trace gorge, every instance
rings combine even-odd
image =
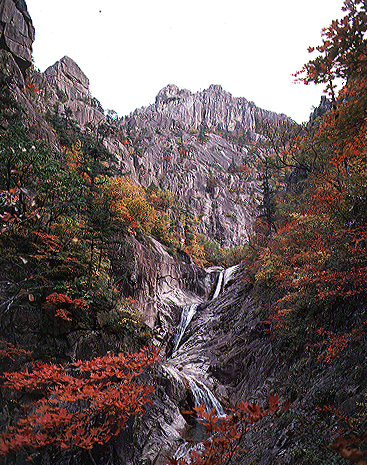
[[[89,90],[89,79],[70,57],[65,56],[42,73],[32,65],[33,24],[24,1],[2,0],[0,8],[0,294],[0,362],[2,390],[0,408],[0,456],[9,465],[29,463],[64,465],[162,465],[180,460],[193,463],[256,465],[365,463],[367,368],[365,353],[366,301],[366,198],[365,99],[352,95],[332,105],[325,97],[305,125],[298,125],[286,116],[258,108],[253,102],[233,96],[217,84],[197,93],[169,84],[158,92],[155,103],[121,118],[112,110],[105,110]],[[227,417],[245,428],[232,438],[230,455],[202,462],[204,427],[198,427],[198,407],[202,404],[224,424]],[[244,411],[261,413],[255,421],[246,423],[236,410],[238,404]],[[124,397],[111,401],[120,391],[134,398],[125,406]],[[353,142],[335,138],[348,133],[356,135]],[[344,106],[352,102],[351,117]],[[343,159],[337,150],[349,150]]]

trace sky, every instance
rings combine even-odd
[[[91,92],[101,103],[105,109],[114,109],[120,117],[154,102],[159,90],[171,83],[194,92],[206,89],[212,84],[219,84],[235,97],[244,97],[264,109],[286,114],[299,123],[308,120],[312,107],[319,104],[323,86],[295,84],[293,75],[312,57],[307,51],[307,47],[321,44],[321,28],[329,26],[332,20],[344,16],[341,10],[344,0],[184,0],[30,0],[26,1],[36,32],[33,53],[35,66],[42,71],[66,55],[76,62],[89,79]]]

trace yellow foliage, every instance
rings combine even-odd
[[[101,186],[108,194],[112,202],[112,207],[118,214],[121,221],[128,228],[128,232],[133,233],[137,231],[147,234],[151,234],[164,244],[177,247],[179,243],[177,235],[173,230],[169,216],[163,211],[155,209],[151,204],[151,193],[149,198],[143,188],[135,185],[128,179],[119,177],[109,178],[101,180]],[[157,201],[156,195],[152,200]]]
[[[139,229],[143,232],[150,234],[155,225],[157,217],[157,213],[153,207],[149,204],[144,191],[141,187],[135,185],[127,179],[119,177],[108,178],[103,185],[103,187],[108,194],[112,201],[112,207],[119,215],[122,222],[126,224],[132,232],[135,229]]]
[[[75,143],[71,146],[71,150],[67,147],[63,147],[64,154],[68,165],[70,169],[74,169],[78,167],[83,163],[85,162],[85,158],[83,153],[81,149],[81,142],[78,138]]]

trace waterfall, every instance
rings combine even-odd
[[[201,405],[205,403],[207,411],[214,407],[216,415],[220,418],[222,418],[226,416],[222,407],[220,403],[209,389],[203,384],[196,381],[191,377],[187,377],[188,382],[194,398],[195,406]]]
[[[196,303],[189,306],[184,306],[182,311],[181,316],[180,322],[176,330],[174,337],[174,346],[172,352],[172,356],[178,347],[182,337],[186,329],[192,318],[196,312],[197,309],[200,304]]]
[[[218,297],[222,287],[222,284],[224,276],[225,270],[219,272],[221,273],[219,274],[217,283],[214,295],[213,294],[212,300],[216,299]]]
[[[185,357],[185,353],[181,351],[182,353],[173,358],[171,362],[173,369],[175,361],[179,361],[179,368],[175,368],[178,377],[187,380],[194,400],[195,406],[205,405],[207,411],[214,408],[216,416],[220,419],[227,417],[222,406],[218,400],[206,385],[196,379],[193,372],[196,368],[182,366]],[[191,463],[190,453],[194,450],[202,454],[203,448],[202,440],[205,434],[205,428],[200,422],[196,422],[191,431],[191,437],[188,442],[184,442],[176,451],[174,457],[176,460],[185,459],[187,464]],[[185,331],[196,312],[200,303],[189,305],[183,307],[179,324],[174,334],[172,356],[177,351]],[[207,285],[209,286],[211,279],[209,277],[211,273],[218,273],[218,278],[212,300],[216,299],[220,294],[227,282],[229,282],[233,274],[237,267],[232,267],[226,270],[220,267],[212,267],[207,269]],[[202,356],[198,354],[199,359]],[[195,367],[195,361],[192,362]]]

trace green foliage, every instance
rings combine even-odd
[[[204,235],[198,235],[197,241],[200,247],[203,248],[204,258],[203,262],[204,266],[222,266],[226,268],[239,264],[248,254],[248,250],[247,245],[243,246],[232,247],[226,248],[222,248],[215,240],[208,237]]]
[[[103,114],[104,114],[104,110],[100,102],[97,98],[93,97],[92,100],[92,106],[94,107]]]
[[[262,199],[260,203],[257,207],[259,212],[259,218],[264,218],[266,221],[268,229],[267,234],[270,235],[272,231],[275,227],[276,203],[275,198],[275,192],[270,183],[269,170],[267,160],[265,160],[265,166],[264,170],[262,174]]]
[[[11,81],[11,77],[5,74],[2,68],[0,66],[0,100],[1,104],[0,109],[0,127],[6,129],[9,123],[19,121],[21,116],[21,109],[19,105],[13,96],[10,90]]]
[[[6,285],[3,290],[5,299],[0,305],[0,315],[10,314],[16,307],[23,306],[38,309],[43,315],[43,332],[50,332],[77,329],[81,324],[83,328],[99,328],[98,314],[111,311],[118,305],[119,297],[110,277],[110,264],[108,253],[119,240],[121,223],[111,205],[111,200],[104,187],[109,177],[118,172],[115,158],[106,150],[102,140],[110,131],[109,127],[98,127],[94,134],[91,130],[82,131],[71,118],[67,108],[63,116],[57,113],[47,115],[63,147],[63,153],[57,155],[51,152],[44,142],[36,140],[31,132],[17,119],[8,119],[6,128],[0,128],[0,148],[3,154],[3,162],[0,167],[0,215],[1,279]],[[52,309],[45,304],[50,295],[64,296],[63,306]],[[131,326],[131,336],[135,330],[141,345],[147,340],[141,326]],[[84,312],[80,306],[75,312],[70,310],[71,302],[83,301],[89,310]],[[7,97],[5,83],[2,94]]]
[[[111,311],[100,317],[101,326],[104,330],[117,336],[119,340],[124,341],[128,337],[132,338],[134,342],[130,341],[129,345],[136,344],[142,346],[150,344],[151,342],[152,335],[149,327],[144,323],[139,315],[138,302],[134,300],[130,297],[126,299],[120,300],[117,306]]]
[[[66,94],[62,89],[58,89],[57,92],[57,96],[62,103],[64,103],[68,101],[68,98]]]
[[[367,291],[367,245],[366,120],[366,94],[367,82],[365,70],[367,42],[365,37],[366,25],[366,2],[350,0],[344,3],[345,18],[332,23],[330,27],[323,30],[323,44],[317,48],[319,56],[303,68],[304,82],[324,82],[333,100],[330,111],[318,120],[302,126],[264,123],[257,128],[263,136],[253,148],[253,154],[265,170],[260,216],[255,225],[255,233],[250,239],[248,255],[245,261],[247,272],[246,280],[253,285],[255,299],[263,314],[264,332],[270,335],[273,345],[284,364],[290,368],[284,388],[292,400],[299,401],[301,406],[289,416],[288,427],[292,426],[292,436],[294,440],[289,449],[291,456],[288,463],[344,463],[343,457],[353,463],[365,464],[365,425],[359,430],[347,414],[359,415],[356,399],[350,392],[364,392],[366,367],[365,354],[367,315],[366,305]],[[345,85],[336,96],[333,80],[337,76],[345,77]],[[301,364],[306,360],[310,363],[307,367]],[[273,209],[272,201],[276,202],[277,210]]]

